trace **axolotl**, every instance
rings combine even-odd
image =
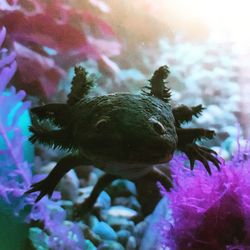
[[[194,116],[198,117],[202,112],[204,108],[200,105],[190,107],[183,105],[172,107],[170,103],[172,91],[168,88],[166,80],[170,72],[168,66],[163,66],[156,70],[149,81],[149,85],[143,88],[140,94],[124,93],[116,93],[100,96],[91,96],[89,93],[94,83],[84,68],[77,66],[75,70],[75,75],[72,81],[72,87],[66,103],[53,103],[32,108],[31,112],[35,117],[30,128],[32,135],[29,140],[33,143],[38,142],[53,147],[57,147],[65,149],[70,153],[59,160],[57,164],[45,179],[32,185],[26,193],[40,192],[36,202],[46,195],[50,197],[59,181],[69,170],[82,165],[93,165],[103,170],[105,174],[99,178],[90,195],[76,210],[80,213],[84,213],[92,208],[96,200],[105,187],[116,179],[122,178],[138,183],[142,180],[151,180],[154,186],[159,181],[169,191],[172,186],[171,178],[155,165],[170,162],[176,149],[183,152],[188,156],[192,170],[196,160],[201,161],[210,175],[211,173],[209,162],[213,163],[219,171],[220,163],[216,156],[216,152],[204,146],[198,145],[196,141],[203,138],[211,139],[215,134],[213,130],[198,128],[183,128],[181,124],[191,121]],[[148,215],[156,205],[154,203],[151,209],[144,209]]]

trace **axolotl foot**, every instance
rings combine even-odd
[[[24,193],[27,194],[29,194],[35,192],[40,191],[40,193],[36,199],[35,202],[37,202],[42,199],[45,195],[48,195],[49,199],[51,197],[53,192],[55,188],[55,183],[48,178],[48,177],[38,182],[31,185],[31,189],[30,189]]]
[[[90,199],[88,198],[82,203],[78,204],[74,204],[73,209],[73,218],[77,220],[81,219],[84,216],[90,212],[93,207],[93,205]]]
[[[217,153],[213,150],[206,147],[202,146],[192,143],[191,143],[187,145],[186,144],[185,150],[186,151],[184,151],[188,158],[190,162],[190,166],[191,170],[193,170],[195,161],[196,160],[200,161],[204,166],[209,174],[210,175],[211,175],[211,171],[208,161],[212,162],[219,171],[220,169],[220,162],[216,157]]]

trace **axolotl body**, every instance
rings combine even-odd
[[[103,170],[105,174],[98,181],[89,197],[84,202],[78,206],[78,213],[84,213],[91,209],[101,191],[114,180],[119,178],[128,179],[139,185],[142,180],[150,180],[155,186],[158,180],[168,191],[172,186],[171,178],[154,165],[170,162],[175,151],[179,150],[185,153],[190,161],[191,169],[193,169],[195,160],[201,161],[210,175],[211,171],[208,162],[212,162],[219,170],[220,164],[214,151],[206,147],[198,145],[196,141],[202,138],[213,139],[214,131],[201,128],[182,128],[182,123],[191,121],[194,116],[198,117],[204,108],[200,105],[191,107],[183,106],[172,107],[170,103],[171,93],[166,82],[169,73],[168,66],[162,66],[155,72],[149,81],[150,85],[144,88],[141,94],[121,93],[90,97],[89,92],[94,83],[82,67],[75,67],[75,75],[72,81],[72,87],[66,103],[53,103],[33,108],[31,111],[35,116],[30,130],[33,134],[30,139],[33,143],[37,141],[43,144],[68,150],[70,153],[61,159],[45,179],[32,185],[31,189],[27,193],[41,191],[36,201],[47,195],[51,196],[60,179],[71,169],[81,165],[93,165]],[[144,208],[145,214],[150,213],[156,204],[152,205],[150,209]],[[139,195],[146,195],[140,191]]]

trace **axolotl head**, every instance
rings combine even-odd
[[[78,118],[80,120],[75,127],[74,139],[78,141],[80,150],[84,156],[93,162],[99,164],[155,164],[168,162],[172,157],[177,145],[177,138],[171,106],[156,98],[142,95],[120,94],[114,94],[106,96],[96,97],[88,101],[83,103],[79,106],[82,116],[79,114]]]

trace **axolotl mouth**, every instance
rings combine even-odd
[[[129,134],[125,133],[120,133],[120,131],[115,130],[107,136],[107,134],[101,134],[98,136],[93,135],[89,135],[85,137],[86,146],[82,151],[86,158],[90,159],[93,162],[99,163],[97,165],[118,163],[125,164],[146,164],[151,165],[169,162],[172,158],[177,145],[177,138],[175,133],[175,129],[171,128],[167,129],[161,134],[150,134],[143,132],[134,132]]]
[[[111,141],[105,143],[105,145],[100,146],[98,152],[96,145],[94,148],[95,152],[92,151],[84,152],[86,157],[92,160],[97,167],[101,169],[107,173],[120,176],[123,178],[132,179],[130,180],[136,179],[148,173],[152,169],[154,165],[168,162],[172,159],[175,147],[175,142],[169,141],[165,138],[150,138],[146,137],[148,138],[143,138],[131,141],[128,144],[128,139],[124,139],[122,144],[117,140],[118,143],[111,143]]]
[[[164,135],[152,137],[148,136],[144,138],[138,138],[132,143],[128,143],[124,148],[124,152],[126,153],[126,157],[128,162],[143,162],[147,163],[156,164],[167,162],[168,162],[172,159],[176,145],[176,139],[174,135],[169,134],[169,135],[165,134]]]

